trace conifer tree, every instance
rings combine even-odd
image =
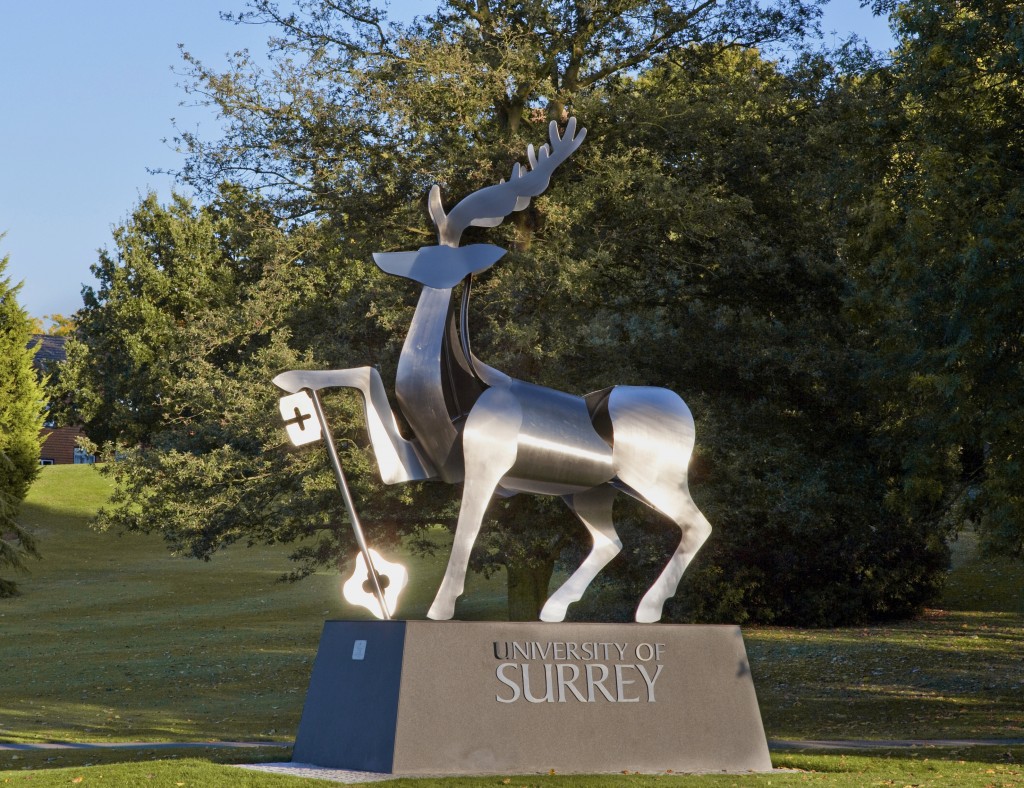
[[[9,259],[0,257],[0,568],[24,569],[24,558],[29,555],[39,556],[34,538],[16,519],[22,502],[39,469],[40,439],[44,393],[33,364],[34,353],[31,344],[31,320],[16,299],[21,285],[11,285],[9,278],[3,276]],[[12,581],[0,577],[0,598],[17,594],[17,585]]]

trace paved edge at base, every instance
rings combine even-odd
[[[379,782],[400,779],[397,775],[374,772],[366,772],[345,770],[300,763],[289,762],[287,763],[248,764],[231,764],[229,765],[248,770],[297,777],[309,778],[348,784]]]
[[[398,774],[347,770],[293,762],[281,763],[245,764],[224,764],[237,768],[296,777],[303,777],[343,783],[363,783],[396,780],[441,779],[453,777],[467,777],[490,778],[508,775],[514,777],[523,777],[527,778],[550,775],[549,771],[528,772],[530,771],[462,773],[455,775],[441,773],[435,774]],[[611,776],[623,774],[665,776],[721,775],[742,776],[790,772],[794,770],[778,768],[767,771],[700,771],[690,772],[658,771],[572,772],[557,772],[562,776],[598,775]]]
[[[1024,745],[1024,739],[991,739],[969,740],[962,739],[916,740],[880,740],[805,741],[769,740],[769,750],[858,750],[974,746],[1015,746]],[[386,781],[409,776],[370,772],[353,771],[292,762],[284,763],[249,764],[234,764],[237,768],[283,775],[316,779],[344,784],[361,784]],[[791,771],[786,769],[774,769],[771,773]]]

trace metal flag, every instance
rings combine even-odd
[[[340,461],[321,401],[315,389],[305,389],[281,398],[279,407],[290,441],[297,446],[306,445],[326,436],[325,445],[346,510],[360,551],[353,576],[343,587],[343,594],[350,603],[364,606],[380,619],[390,620],[401,591],[407,583],[408,573],[400,564],[383,561],[379,554],[369,548]],[[381,574],[376,565],[386,565],[391,575]]]

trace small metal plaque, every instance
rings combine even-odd
[[[356,640],[353,645],[352,660],[363,660],[365,657],[367,641],[365,640]]]

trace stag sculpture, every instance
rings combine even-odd
[[[525,493],[561,496],[592,536],[593,549],[572,576],[547,600],[539,616],[545,621],[561,621],[600,571],[622,548],[612,519],[613,499],[622,491],[668,517],[681,531],[680,544],[635,611],[637,622],[655,622],[712,528],[688,494],[687,469],[694,443],[694,423],[688,407],[676,393],[660,388],[616,385],[581,397],[518,380],[480,362],[470,348],[466,318],[471,277],[491,267],[506,252],[489,244],[458,245],[467,226],[496,227],[512,212],[522,210],[547,188],[552,172],[578,148],[587,133],[571,118],[561,136],[556,123],[550,123],[550,144],[528,149],[529,169],[516,163],[510,179],[470,194],[445,214],[438,185],[431,188],[428,203],[440,244],[409,252],[374,254],[375,263],[385,272],[417,281],[423,287],[398,364],[396,387],[398,404],[415,437],[408,441],[400,434],[379,374],[371,367],[326,371],[289,371],[274,379],[279,387],[291,393],[334,387],[356,388],[363,394],[370,440],[385,484],[431,479],[465,484],[448,568],[427,616],[435,620],[450,619],[463,588],[470,554],[492,496]],[[462,307],[457,321],[452,290],[464,280]]]

